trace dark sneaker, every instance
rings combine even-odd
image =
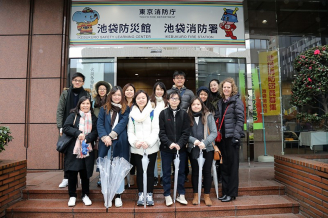
[[[158,178],[156,177],[154,177],[154,186],[157,186],[158,184]]]
[[[163,186],[163,181],[161,176],[160,179],[160,185]]]

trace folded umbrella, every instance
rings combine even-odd
[[[199,170],[198,187],[198,204],[200,204],[201,189],[202,185],[202,171],[205,160],[203,156],[203,152],[202,149],[200,149],[199,158],[197,158],[198,162]]]
[[[173,191],[174,197],[174,203],[175,203],[177,192],[177,184],[178,176],[180,161],[179,155],[179,151],[177,150],[176,158],[174,160],[175,171],[174,176],[174,193]]]
[[[213,180],[215,188],[217,198],[219,197],[218,188],[218,180],[217,176],[216,165],[215,166],[216,161],[214,160],[213,159],[212,166],[212,170]]]
[[[144,202],[144,207],[146,207],[146,203],[147,191],[147,170],[149,162],[149,159],[147,153],[146,155],[146,151],[144,148],[144,153],[142,159],[143,176],[143,186]]]

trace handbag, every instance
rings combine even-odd
[[[212,143],[214,150],[214,158],[212,159],[216,160],[220,160],[220,164],[222,164],[222,155],[219,149],[217,150],[219,151],[215,151],[214,145],[215,146],[213,142]],[[210,134],[209,130],[207,127],[208,133],[209,134]]]
[[[222,139],[221,129],[225,116],[226,113],[229,106],[230,105],[228,105],[223,116],[220,126],[218,129],[217,134],[217,138],[216,136],[215,142],[220,142]],[[218,125],[219,119],[219,117],[216,121],[217,127]]]
[[[66,149],[68,145],[73,139],[75,137],[71,136],[67,135],[68,134],[63,133],[61,137],[59,139],[57,143],[57,147],[56,149],[58,152],[65,153]],[[74,118],[73,126],[75,125],[76,117],[78,115],[75,115],[75,120]]]

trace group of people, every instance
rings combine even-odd
[[[138,189],[138,196],[137,205],[154,205],[153,190],[157,168],[157,152],[161,154],[161,178],[163,185],[166,206],[173,205],[171,194],[171,169],[172,163],[178,152],[180,160],[177,183],[178,196],[175,200],[184,205],[188,204],[185,195],[184,183],[189,172],[188,159],[190,159],[192,174],[191,178],[194,196],[191,204],[198,204],[198,178],[199,169],[197,159],[202,152],[205,161],[203,167],[204,202],[207,206],[211,206],[210,192],[212,180],[211,171],[214,153],[220,149],[222,156],[222,162],[220,169],[222,180],[222,195],[218,198],[224,203],[235,199],[238,194],[238,177],[240,140],[243,136],[244,106],[239,97],[236,84],[232,78],[228,78],[221,82],[215,79],[211,80],[208,87],[203,86],[198,89],[196,95],[184,86],[186,76],[183,71],[175,71],[173,75],[174,86],[168,90],[162,82],[155,83],[151,97],[143,90],[136,90],[132,83],[126,84],[123,89],[119,86],[112,87],[109,83],[102,81],[97,82],[94,86],[93,102],[90,95],[83,87],[85,79],[84,75],[80,73],[75,73],[72,78],[72,85],[61,94],[57,110],[57,125],[60,134],[64,133],[75,138],[69,145],[65,153],[64,164],[64,178],[59,187],[68,187],[69,197],[68,206],[75,206],[77,196],[76,191],[77,175],[80,174],[82,189],[82,200],[86,206],[93,204],[89,197],[89,179],[93,173],[95,157],[94,150],[98,148],[98,156],[102,158],[106,156],[122,157],[134,165],[137,172],[136,180]],[[143,178],[142,157],[145,152],[148,156],[149,160],[147,171],[147,196],[143,195]],[[121,196],[125,188],[124,179],[115,194],[115,206],[120,208],[123,204]],[[219,123],[223,139],[219,143],[215,142]],[[87,154],[81,155],[82,143],[88,144]],[[134,174],[133,169],[130,174]],[[99,180],[98,185],[102,185]]]

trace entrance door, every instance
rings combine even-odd
[[[172,58],[162,57],[158,58],[150,57],[139,58],[129,57],[124,58],[117,58],[117,85],[123,87],[126,83],[131,83],[135,86],[137,90],[141,89],[145,91],[150,95],[152,94],[153,86],[156,82],[160,81],[164,83],[167,89],[169,89],[173,86],[172,76],[175,70],[179,70],[186,73],[186,79],[185,86],[195,92],[196,87],[195,74],[195,58],[176,57]]]

